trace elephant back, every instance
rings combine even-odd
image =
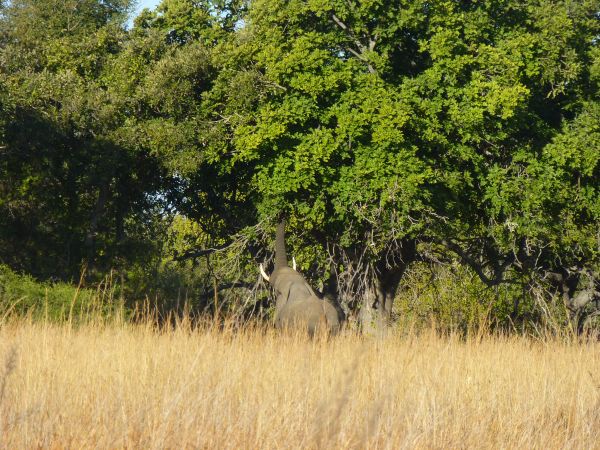
[[[306,329],[312,337],[318,330],[327,328],[327,319],[324,312],[321,300],[316,297],[310,297],[303,300],[297,300],[293,302],[288,302],[279,312],[277,316],[276,323],[277,327],[281,329]]]
[[[285,303],[299,301],[314,296],[314,292],[301,274],[289,267],[284,267],[273,272],[271,278],[274,289],[278,297],[282,295],[285,299]]]
[[[302,300],[297,300],[293,302],[289,302],[281,308],[277,315],[276,326],[280,329],[286,329],[290,328],[307,330],[311,337],[320,330],[336,333],[339,329],[339,320],[336,309],[329,303],[313,295]]]

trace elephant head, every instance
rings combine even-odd
[[[270,276],[266,274],[261,263],[260,271],[264,279],[270,283],[274,290],[276,297],[275,323],[278,330],[292,327],[305,328],[311,336],[320,329],[330,332],[338,332],[340,321],[337,310],[332,304],[316,295],[312,288],[301,274],[296,271],[295,259],[293,263],[293,267],[289,267],[285,245],[285,223],[283,219],[277,226],[275,249],[275,268]]]

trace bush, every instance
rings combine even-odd
[[[0,318],[11,315],[30,316],[34,319],[42,318],[53,321],[81,321],[87,318],[107,317],[123,311],[122,302],[115,299],[116,286],[108,279],[98,285],[96,290],[82,288],[61,282],[40,282],[27,275],[17,274],[5,265],[0,265]]]
[[[472,270],[458,263],[446,265],[432,265],[422,262],[413,264],[403,278],[395,304],[394,310],[400,326],[413,326],[421,328],[434,326],[440,330],[464,333],[479,331],[483,328],[512,330],[526,330],[540,323],[539,311],[532,296],[525,292],[516,285],[502,285],[490,288],[486,286]]]

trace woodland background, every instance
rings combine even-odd
[[[600,286],[600,1],[510,0],[453,1],[319,0],[165,0],[153,11],[145,10],[126,26],[134,4],[128,0],[3,0],[0,9],[0,310],[61,319],[80,311],[124,311],[131,318],[142,304],[155,306],[161,315],[181,311],[241,318],[269,317],[271,304],[267,287],[259,279],[257,264],[270,260],[274,226],[282,212],[288,217],[288,248],[302,271],[325,296],[338,299],[351,324],[430,324],[459,331],[481,326],[510,331],[598,329]]]

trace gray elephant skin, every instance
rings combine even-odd
[[[337,309],[330,303],[317,295],[302,275],[293,268],[289,266],[285,246],[285,221],[281,220],[277,227],[275,249],[275,266],[271,276],[267,275],[261,265],[260,269],[262,275],[272,286],[276,295],[275,325],[279,329],[305,329],[311,337],[316,333],[325,331],[331,333],[336,333],[340,326],[340,320]]]

